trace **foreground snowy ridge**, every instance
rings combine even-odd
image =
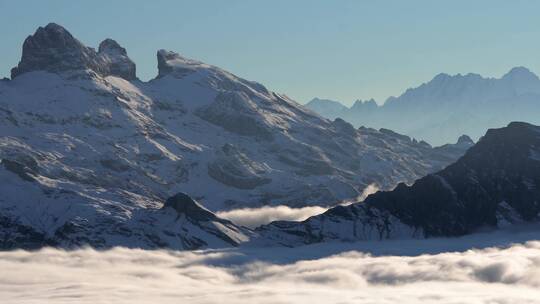
[[[472,145],[467,141],[436,148],[387,130],[357,129],[341,120],[330,121],[322,118],[283,95],[273,93],[260,84],[240,78],[219,68],[163,50],[157,51],[158,77],[148,82],[139,81],[135,74],[135,66],[123,48],[111,38],[103,41],[97,51],[84,45],[58,24],[48,24],[26,39],[20,64],[12,70],[12,79],[0,81],[0,224],[3,229],[0,247],[5,248],[51,245],[70,247],[88,244],[99,248],[118,245],[151,248],[166,247],[182,249],[231,245],[213,233],[216,229],[228,235],[231,230],[218,221],[203,224],[196,221],[185,221],[174,212],[161,209],[166,200],[178,192],[185,192],[213,211],[284,205],[292,207],[327,206],[359,197],[366,186],[374,184],[383,189],[389,189],[399,182],[409,182],[452,163]],[[241,230],[233,240],[243,240],[250,234]]]

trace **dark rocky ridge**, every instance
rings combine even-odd
[[[52,240],[48,239],[44,234],[37,231],[31,227],[18,223],[11,218],[0,214],[0,250],[28,249],[33,250],[48,246],[57,246],[58,244]]]
[[[70,34],[66,29],[59,25],[54,23],[49,23],[47,26],[38,28],[36,32],[24,40],[22,57],[17,67],[12,69],[11,74],[12,79],[26,72],[41,70],[56,73],[68,71],[91,70],[102,76],[117,76],[128,80],[132,80],[136,78],[135,71],[135,65],[128,56],[125,49],[112,39],[107,39],[100,44],[99,53],[92,48],[85,46]]]
[[[530,157],[531,151],[540,151],[540,136],[539,129],[525,123],[514,123],[505,128],[489,130],[484,137],[459,160],[438,173],[429,175],[419,180],[410,188],[401,183],[394,191],[377,193],[367,198],[364,205],[387,211],[408,225],[423,229],[425,236],[452,236],[470,233],[483,226],[496,226],[503,220],[509,221],[520,220],[531,221],[537,219],[540,208],[540,162]],[[519,218],[506,218],[503,209],[509,207],[516,211]]]
[[[258,229],[262,235],[288,245],[317,242],[333,239],[378,239],[403,237],[403,227],[407,227],[406,237],[416,237],[459,236],[473,232],[484,227],[495,227],[522,222],[538,221],[540,213],[540,127],[520,122],[514,122],[503,128],[489,130],[483,138],[455,163],[440,171],[420,179],[410,186],[401,183],[392,191],[379,192],[369,196],[363,203],[357,203],[346,207],[341,206],[330,209],[326,213],[310,218],[303,222],[276,222]],[[463,137],[462,142],[469,141]]]
[[[206,221],[219,219],[216,215],[206,209],[194,200],[188,195],[184,193],[177,193],[177,194],[167,199],[163,207],[164,209],[171,208],[175,210],[178,214],[182,214],[188,217],[198,221]]]
[[[167,199],[162,209],[165,210],[173,208],[179,217],[185,217],[189,222],[203,230],[207,233],[222,240],[231,246],[239,246],[239,240],[234,238],[235,234],[240,235],[252,233],[247,228],[239,227],[227,220],[221,218],[205,208],[185,193],[180,192]],[[184,243],[184,247],[190,249],[196,249],[208,245],[205,240],[201,239],[197,236],[192,236],[188,238],[186,236],[183,241]],[[217,226],[215,225],[221,225],[221,228]]]

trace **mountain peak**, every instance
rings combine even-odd
[[[48,33],[56,33],[62,35],[71,36],[69,37],[73,38],[69,32],[62,26],[56,23],[52,22],[50,23],[49,23],[44,27],[39,27],[38,30],[39,33],[47,32]]]
[[[457,81],[464,81],[468,82],[475,81],[480,81],[484,79],[485,79],[482,75],[475,73],[471,73],[463,74],[459,73],[454,75],[452,75],[445,73],[439,73],[427,84],[433,84],[438,85],[442,83],[443,84],[454,83]]]
[[[528,156],[531,150],[538,150],[538,145],[540,142],[540,127],[524,122],[511,122],[507,127],[490,129],[485,134],[472,149],[472,151],[468,152],[464,155],[470,158],[474,157],[481,159],[487,155],[497,155],[502,160],[507,157],[507,162],[511,162],[518,161],[520,157]],[[485,156],[479,156],[483,154]]]
[[[501,78],[501,80],[511,86],[517,94],[526,94],[533,93],[540,94],[540,80],[537,75],[532,72],[528,69],[524,67],[516,67],[512,69]]]
[[[165,49],[161,49],[157,51],[158,71],[158,78],[160,78],[168,74],[173,70],[171,65],[168,64],[169,61],[174,60],[181,56],[176,53],[171,51],[163,50]]]
[[[88,62],[87,58],[91,56],[92,50],[86,47],[76,39],[63,27],[55,23],[49,23],[47,26],[38,28],[34,34],[27,37],[23,44],[22,58],[18,66],[12,69],[11,74],[12,78],[26,72],[37,70],[43,70],[51,72],[58,72],[66,70],[79,69],[83,69],[89,66],[94,67],[95,62]]]
[[[354,102],[355,106],[357,104],[370,104],[375,105],[377,104],[375,100],[372,98],[368,100],[362,100],[358,99]]]
[[[535,127],[534,125],[530,124],[531,123],[517,121],[513,121],[508,124],[507,128],[514,129],[530,129]]]
[[[130,80],[135,78],[135,65],[127,56],[125,49],[121,48],[114,40],[110,39],[105,40],[100,46],[100,52],[98,53],[92,48],[86,46],[74,37],[71,34],[67,29],[55,23],[50,23],[44,27],[39,27],[34,34],[27,37],[23,44],[22,56],[18,66],[12,69],[11,74],[12,79],[24,73],[34,71],[45,71],[53,73],[60,73],[68,71],[81,71],[90,70],[100,75],[105,76],[113,75],[122,77]]]
[[[186,58],[175,52],[170,51],[162,49],[157,51],[158,69],[158,74],[157,78],[161,78],[169,74],[173,74],[177,77],[182,77],[193,72],[198,68],[203,66],[208,67],[208,66],[201,62],[194,60]]]
[[[493,129],[489,129],[484,137],[488,137],[490,135],[494,137],[496,136],[501,139],[508,137],[508,139],[516,139],[517,133],[521,136],[527,136],[533,138],[540,138],[540,128],[537,126],[526,122],[516,121],[508,123],[507,127]]]
[[[175,210],[179,215],[184,215],[187,217],[194,219],[198,221],[205,221],[216,220],[217,216],[205,208],[193,199],[188,195],[181,192],[167,199],[163,207],[164,208],[171,208]]]
[[[532,72],[527,68],[522,66],[518,66],[520,67],[515,67],[513,68],[503,76],[503,80],[505,78],[517,78],[521,79],[526,78],[533,78],[538,79],[538,76]]]
[[[446,73],[440,73],[438,74],[434,77],[432,81],[442,81],[452,78],[452,76]]]
[[[312,100],[305,104],[305,108],[306,107],[315,112],[320,114],[323,113],[326,118],[333,119],[343,116],[343,113],[349,109],[346,106],[337,101],[327,99],[323,99],[315,97]]]
[[[127,55],[125,48],[121,47],[115,40],[108,38],[107,38],[100,43],[98,50],[100,53],[103,52],[117,52],[122,55]]]
[[[373,99],[365,100],[356,100],[352,107],[349,109],[354,110],[373,110],[377,108],[378,106],[375,100],[372,98]]]
[[[461,135],[458,139],[457,144],[462,144],[473,145],[474,143],[474,141],[467,135]]]
[[[345,106],[341,103],[338,101],[331,100],[327,99],[323,99],[316,97],[305,104],[308,105],[324,105],[324,104],[336,106],[336,107],[345,108]]]
[[[114,76],[118,76],[127,80],[132,80],[136,79],[136,66],[134,62],[128,57],[126,49],[122,47],[113,39],[108,38],[100,43],[98,51],[98,55],[106,62],[108,66],[109,74]]]

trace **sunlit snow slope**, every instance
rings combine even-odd
[[[472,143],[466,139],[457,144],[435,148],[388,130],[356,129],[341,120],[330,121],[315,114],[283,95],[273,93],[260,84],[242,79],[219,68],[163,50],[157,52],[158,76],[147,83],[136,79],[134,64],[120,45],[110,38],[102,42],[97,51],[82,44],[58,24],[49,24],[25,40],[21,62],[12,71],[12,79],[0,81],[0,190],[0,220],[17,229],[16,234],[64,238],[76,244],[88,242],[90,230],[93,244],[129,244],[142,237],[144,246],[171,246],[160,237],[133,232],[145,230],[145,225],[156,227],[168,222],[158,213],[166,199],[179,192],[186,192],[212,211],[268,205],[287,205],[293,207],[316,205],[327,206],[358,197],[366,186],[374,184],[383,189],[391,188],[399,182],[409,182],[445,166],[459,157]]]

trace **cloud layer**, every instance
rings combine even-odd
[[[278,263],[258,261],[244,252],[236,250],[190,252],[150,251],[118,248],[106,251],[83,249],[69,252],[52,249],[30,252],[24,251],[0,252],[0,297],[4,303],[194,303],[414,303],[540,303],[540,241],[531,241],[502,249],[494,248],[414,256],[373,256],[362,252],[352,251],[317,259]],[[273,249],[279,254],[302,254],[302,250]]]
[[[236,209],[228,211],[217,212],[216,214],[221,217],[229,220],[236,224],[252,228],[267,224],[273,221],[281,220],[290,221],[302,221],[312,216],[323,213],[328,210],[328,208],[317,206],[297,208],[293,208],[282,205],[280,206],[266,206],[258,208],[248,208]],[[378,191],[380,189],[374,184],[370,184],[365,188],[360,196],[356,200],[349,202],[345,202],[344,206],[354,202],[362,201],[369,195]]]
[[[311,216],[325,212],[327,208],[317,206],[298,208],[293,208],[286,206],[266,206],[259,208],[249,208],[235,209],[230,211],[218,212],[218,216],[229,220],[238,225],[254,228],[277,220],[298,221],[304,220]]]

